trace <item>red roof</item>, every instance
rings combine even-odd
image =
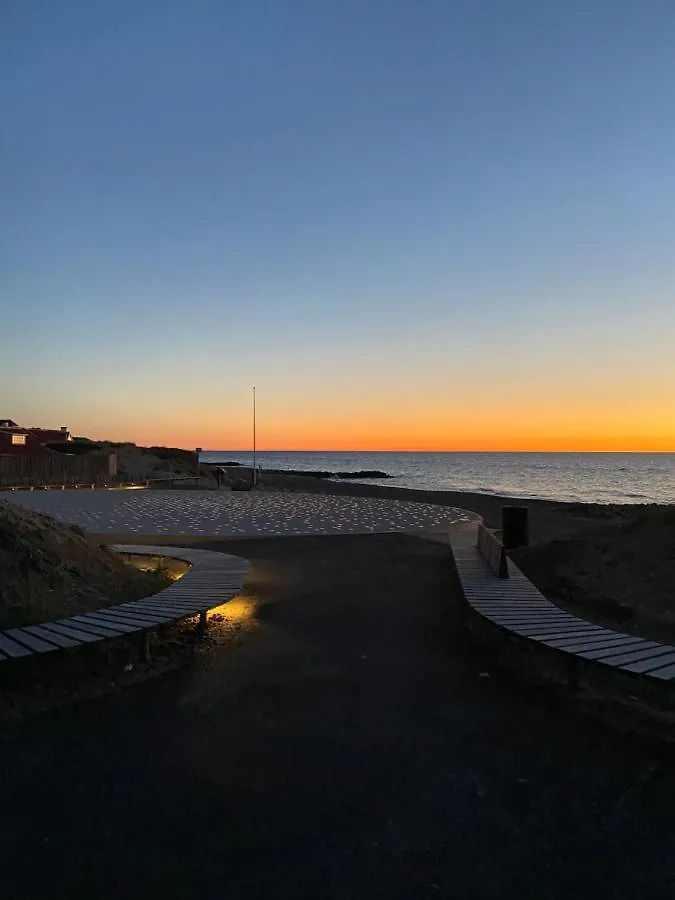
[[[66,429],[45,429],[37,427],[20,427],[12,420],[3,418],[0,422],[0,454],[23,455],[43,455],[50,452],[45,445],[51,443],[64,443],[71,440],[70,432]],[[20,443],[16,438],[24,438]]]
[[[32,434],[44,443],[56,443],[65,442],[70,439],[70,432],[58,429],[28,428],[24,430]]]

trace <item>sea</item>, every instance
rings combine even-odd
[[[675,453],[587,452],[583,453],[533,452],[399,452],[373,451],[367,452],[257,451],[255,463],[265,469],[344,472],[350,471],[379,470],[391,475],[391,479],[374,482],[382,485],[425,490],[469,491],[523,498],[536,498],[570,502],[675,504]],[[203,451],[200,458],[205,462],[235,462],[252,465],[252,451]]]

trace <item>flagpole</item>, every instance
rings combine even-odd
[[[253,411],[253,462],[252,485],[255,486],[256,482],[256,391],[255,386],[252,389]]]

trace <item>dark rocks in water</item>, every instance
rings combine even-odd
[[[332,478],[343,479],[385,479],[394,477],[384,472],[377,470],[365,470],[350,472],[336,472],[321,470],[317,471],[295,470],[286,470],[284,471],[277,471],[275,474],[309,477],[324,479]]]
[[[378,470],[361,470],[363,471],[347,472],[337,472],[335,477],[342,479],[383,479],[392,478],[393,476]]]

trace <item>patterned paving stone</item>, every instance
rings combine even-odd
[[[183,535],[254,535],[267,536],[290,535],[377,533],[432,529],[471,521],[473,515],[461,509],[399,500],[295,493],[255,493],[141,490],[52,491],[0,493],[0,497],[28,509],[49,514],[64,522],[77,525],[89,532]]]

